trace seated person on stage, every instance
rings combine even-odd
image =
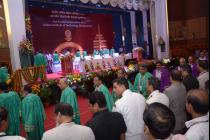
[[[18,136],[7,136],[6,133],[5,133],[8,127],[8,117],[9,119],[8,115],[8,111],[5,109],[6,108],[0,107],[0,140],[25,140],[25,138]]]
[[[175,126],[175,117],[173,113],[169,108],[162,104],[158,103],[153,103],[148,106],[144,112],[143,118],[145,123],[145,125],[144,132],[147,138],[147,140],[187,140],[185,136],[179,135],[172,135],[172,132]],[[194,139],[190,139],[188,140],[192,140]]]
[[[113,47],[110,51],[110,56],[113,56],[115,52],[114,48]]]
[[[0,83],[6,82],[9,78],[8,70],[5,66],[1,66],[0,64]]]
[[[89,127],[78,125],[73,122],[73,109],[70,104],[65,103],[61,103],[56,105],[54,113],[56,117],[56,123],[58,126],[44,133],[42,140],[95,140],[95,137],[92,131]]]
[[[84,57],[88,56],[87,51],[83,51],[83,57]]]
[[[80,51],[77,51],[76,53],[76,57],[81,57],[81,55]]]
[[[53,64],[54,68],[53,66],[53,72],[56,72],[61,71],[61,64],[58,52],[56,50],[53,55]]]

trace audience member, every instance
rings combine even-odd
[[[73,122],[73,109],[69,104],[63,103],[61,103],[56,105],[54,113],[55,113],[56,123],[58,125],[57,127],[47,131],[47,132],[44,133],[42,140],[95,140],[94,134],[93,133],[91,129],[85,126],[78,125]]]
[[[169,108],[162,104],[158,103],[152,103],[154,104],[150,104],[144,112],[143,117],[145,124],[145,129],[144,129],[147,140],[155,140],[159,139],[164,140],[186,140],[186,138],[184,136],[180,135],[172,135],[173,130],[175,126],[175,117],[173,113]]]
[[[209,68],[209,65],[207,61],[205,61],[199,60],[198,63],[198,69],[200,73],[199,77],[197,78],[199,82],[200,88],[201,89],[205,89],[205,82],[209,80],[209,70],[208,72]]]
[[[89,126],[93,131],[95,135],[96,140],[125,140],[125,133],[127,129],[123,116],[119,113],[115,112],[109,112],[107,108],[106,107],[106,100],[103,94],[103,93],[96,91],[89,95],[89,110],[94,113],[94,114],[93,118],[89,121],[88,120],[87,126]]]
[[[61,80],[60,78],[58,85],[62,91],[61,97],[60,99],[60,103],[67,103],[73,107],[73,114],[74,112],[73,118],[73,122],[77,123],[75,124],[80,124],[80,117],[78,103],[77,99],[76,94],[69,86],[68,81],[66,78],[62,78]]]
[[[179,65],[176,69],[176,70],[181,71],[181,66],[185,64],[186,64],[186,59],[182,57],[179,59]]]
[[[0,140],[25,140],[25,138],[18,136],[7,136],[7,134],[5,133],[8,127],[8,118],[9,118],[8,116],[8,112],[5,108],[1,107],[0,108]]]
[[[169,106],[169,98],[164,94],[160,92],[159,91],[160,86],[160,82],[158,78],[154,77],[150,77],[147,82],[147,89],[149,96],[147,99],[146,103],[149,104],[151,104],[156,102],[161,103],[167,106],[168,108]]]
[[[47,64],[47,60],[41,50],[38,52],[37,53],[34,57],[34,65],[37,66],[45,66],[46,68]]]
[[[122,98],[116,101],[115,106],[113,109],[114,112],[118,112],[122,114],[126,124],[127,128],[127,130],[125,136],[125,140],[144,140],[144,136],[143,129],[144,131],[143,113],[145,109],[146,105],[145,99],[142,95],[137,93],[132,93],[129,89],[128,91],[129,85],[127,79],[123,79],[119,78],[113,81],[113,89],[115,93],[119,96],[122,96]]]
[[[170,87],[165,90],[165,94],[168,96],[169,100],[169,107],[173,112],[173,113],[177,115],[175,115],[176,119],[176,123],[175,128],[173,132],[175,134],[183,134],[184,132],[185,125],[184,123],[186,122],[187,118],[185,107],[187,93],[186,95],[186,89],[184,85],[183,85],[181,81],[182,81],[181,75],[180,71],[175,70],[171,72],[171,81],[172,85]]]
[[[139,72],[136,76],[134,84],[134,88],[135,92],[142,94],[144,97],[148,97],[147,88],[146,89],[147,85],[147,82],[148,78],[152,77],[152,74],[149,73],[147,67],[147,65],[146,64],[142,64],[140,65],[139,66]]]
[[[197,77],[199,76],[199,72],[197,66],[197,64],[195,62],[193,57],[191,56],[189,56],[188,59],[188,63],[191,67],[192,71],[192,76]]]
[[[209,140],[209,101],[209,97],[207,93],[203,90],[190,90],[192,91],[188,92],[187,99],[186,108],[189,114],[191,114],[191,115],[193,119],[185,123],[188,129],[188,130],[185,135],[189,140]]]
[[[32,90],[30,86],[27,85],[23,87],[22,91],[22,95],[24,98],[22,101],[22,107],[21,114],[23,127],[25,131],[27,134],[27,140],[41,140],[44,132],[44,122],[46,117],[44,108],[40,98],[38,95],[32,93]]]
[[[8,70],[5,66],[1,65],[0,66],[0,83],[3,83],[7,81],[9,77]]]
[[[163,92],[167,86],[168,87],[170,84],[170,74],[168,70],[164,68],[161,61],[157,61],[156,64],[156,68],[153,72],[153,76],[159,79],[160,81],[160,92]]]
[[[205,55],[205,51],[201,51],[200,53],[199,60],[203,61],[207,61],[207,59]]]
[[[93,80],[94,85],[95,87],[95,91],[99,91],[104,94],[105,98],[106,98],[107,108],[109,111],[112,111],[113,105],[113,100],[110,93],[108,88],[104,85],[102,81],[103,79],[101,76],[97,75]]]
[[[199,82],[192,74],[192,70],[190,65],[186,64],[185,64],[181,67],[181,71],[183,79],[183,84],[184,84],[187,91],[187,92],[193,89],[199,89]]]

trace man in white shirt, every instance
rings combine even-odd
[[[143,113],[145,109],[146,105],[145,99],[143,96],[143,95],[137,93],[133,93],[129,90],[129,85],[127,79],[123,78],[117,78],[113,83],[113,89],[117,96],[122,96],[122,98],[116,101],[115,105],[113,109],[114,112],[118,112],[122,114],[125,121],[127,127],[127,131],[125,135],[125,140],[145,140],[144,134],[144,130]]]
[[[73,109],[72,108],[69,104],[61,103],[57,105],[56,106],[55,108],[56,122],[59,126],[44,133],[42,140],[95,140],[95,137],[91,129],[91,128],[84,126],[78,125],[72,122],[73,113]]]
[[[149,104],[157,102],[167,106],[168,108],[169,106],[169,98],[164,94],[160,92],[159,91],[160,86],[160,82],[158,78],[154,77],[150,77],[147,82],[147,89],[149,96],[147,99],[146,103]]]
[[[188,130],[185,135],[189,140],[209,140],[209,117],[208,113],[209,109],[209,98],[208,93],[207,93],[203,90],[192,90],[189,92],[188,93],[186,107],[188,113],[191,114],[191,115],[193,119],[185,123],[186,127],[187,125]]]
[[[199,60],[198,63],[198,69],[200,73],[198,78],[197,78],[199,82],[200,88],[201,89],[205,90],[203,89],[205,89],[205,84],[209,79],[209,70],[208,72],[209,68],[209,65],[207,61],[205,61]]]
[[[8,127],[8,113],[6,109],[2,107],[0,107],[0,140],[25,140],[25,138],[18,136],[7,136],[6,133],[5,133]]]

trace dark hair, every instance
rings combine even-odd
[[[209,65],[207,61],[203,60],[198,60],[198,65],[202,68],[206,70],[209,70]]]
[[[32,89],[30,85],[25,85],[23,89],[23,90],[29,92],[27,93],[32,93]]]
[[[187,74],[188,72],[191,76],[192,72],[192,69],[190,65],[189,64],[185,64],[181,66],[181,68],[183,71],[187,71]]]
[[[163,65],[163,62],[159,60],[158,61],[157,60],[155,64],[157,64],[155,65],[159,64]]]
[[[205,82],[205,87],[206,91],[209,91],[209,80]]]
[[[177,70],[173,70],[171,73],[171,76],[172,80],[176,81],[180,81],[181,82],[182,81],[182,77],[181,72]]]
[[[102,76],[98,74],[99,75],[94,76],[98,78],[98,80],[103,82],[103,77]]]
[[[6,121],[8,117],[8,112],[5,108],[1,107],[0,108],[0,125],[2,121],[5,120]]]
[[[198,93],[206,94],[208,97],[208,93],[204,92],[206,91],[200,90],[193,90],[189,91],[187,99],[187,103],[192,105],[193,108],[196,113],[203,114],[207,114],[209,110],[209,101],[208,99],[204,100],[206,99],[201,99],[195,96],[196,95],[191,95],[191,93],[196,93],[200,94]]]
[[[73,117],[73,110],[72,106],[66,103],[60,103],[56,105],[55,108],[54,112],[57,116],[58,114],[59,113],[62,115],[70,117]]]
[[[0,83],[0,90],[3,91],[7,91],[8,89],[7,84],[5,82],[1,82],[3,83]]]
[[[160,80],[158,78],[154,77],[152,77],[148,78],[148,80],[149,85],[151,85],[152,86],[154,90],[160,90]]]
[[[146,110],[145,110],[143,115],[143,119],[145,123],[148,127],[150,132],[155,139],[164,139],[168,138],[171,134],[171,133],[174,129],[175,125],[176,122],[175,117],[173,113],[169,108],[162,104],[158,103],[152,103],[154,104],[150,104]]]
[[[114,80],[113,83],[113,84],[116,83],[119,85],[121,85],[125,86],[126,89],[130,89],[129,88],[128,80],[124,78],[118,78]]]
[[[139,64],[139,68],[142,67],[147,69],[148,67],[148,65],[144,63],[143,64]]]
[[[107,104],[106,101],[105,97],[102,92],[97,91],[93,91],[95,92],[90,93],[88,97],[89,101],[90,104],[94,105],[96,102],[98,104],[100,108],[105,108]]]

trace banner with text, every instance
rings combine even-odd
[[[92,53],[94,49],[110,48],[114,47],[114,36],[113,29],[112,14],[88,14],[65,11],[53,9],[39,8],[30,8],[30,14],[32,27],[33,39],[33,45],[36,51],[41,50],[45,52],[49,51],[52,52],[56,50],[63,52],[69,51],[73,53],[78,50],[83,50],[89,52],[87,53]]]

